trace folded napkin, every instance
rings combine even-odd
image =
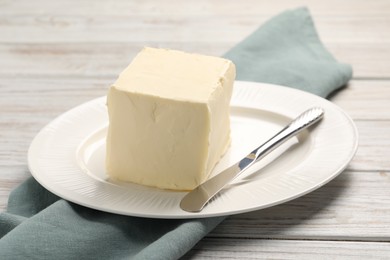
[[[0,214],[0,259],[130,259],[176,259],[182,256],[222,221],[224,217],[184,220],[165,220],[123,216],[97,211],[68,202],[50,193],[37,183],[34,179],[30,178],[10,194],[7,211]],[[305,90],[325,97],[338,88],[345,85],[352,75],[352,68],[348,65],[338,63],[324,47],[319,40],[307,8],[301,8],[284,12],[267,22],[226,54],[225,57],[233,60],[237,67],[237,79],[242,80],[273,83]]]

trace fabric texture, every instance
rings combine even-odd
[[[31,177],[10,193],[7,211],[0,214],[0,259],[151,259],[176,259],[182,256],[222,221],[225,217],[219,217],[203,219],[175,220],[150,219],[117,215],[91,209],[68,202],[47,191]],[[352,76],[352,70],[349,65],[338,63],[320,42],[309,13],[305,7],[287,11],[271,19],[227,53],[225,57],[233,60],[237,68],[237,79],[278,84],[304,90],[325,97],[335,90],[345,85]]]

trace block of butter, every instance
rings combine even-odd
[[[132,62],[120,75],[114,84],[110,87],[107,99],[109,119],[106,154],[106,173],[113,179],[166,189],[181,190],[191,190],[207,179],[213,168],[227,149],[230,143],[230,132],[229,107],[235,75],[235,65],[230,61],[222,58],[188,53],[174,50],[160,49],[146,47],[136,56]]]

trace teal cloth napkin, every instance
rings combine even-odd
[[[165,220],[123,216],[97,211],[68,202],[48,192],[31,177],[10,194],[7,211],[0,214],[0,259],[150,259],[176,259],[181,257],[223,220],[224,217],[184,220]],[[352,68],[348,65],[338,63],[324,47],[318,37],[308,10],[305,7],[285,12],[268,21],[247,38],[227,53],[225,57],[233,60],[237,67],[237,79],[242,80],[273,83],[301,89],[325,97],[335,90],[345,85],[352,76]]]

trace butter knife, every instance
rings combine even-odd
[[[181,209],[188,212],[200,212],[208,202],[228,184],[253,165],[289,139],[308,127],[316,123],[321,120],[324,114],[324,110],[318,107],[314,107],[304,112],[292,121],[279,132],[263,144],[261,145],[235,164],[213,177],[198,186],[183,197],[180,203]]]

